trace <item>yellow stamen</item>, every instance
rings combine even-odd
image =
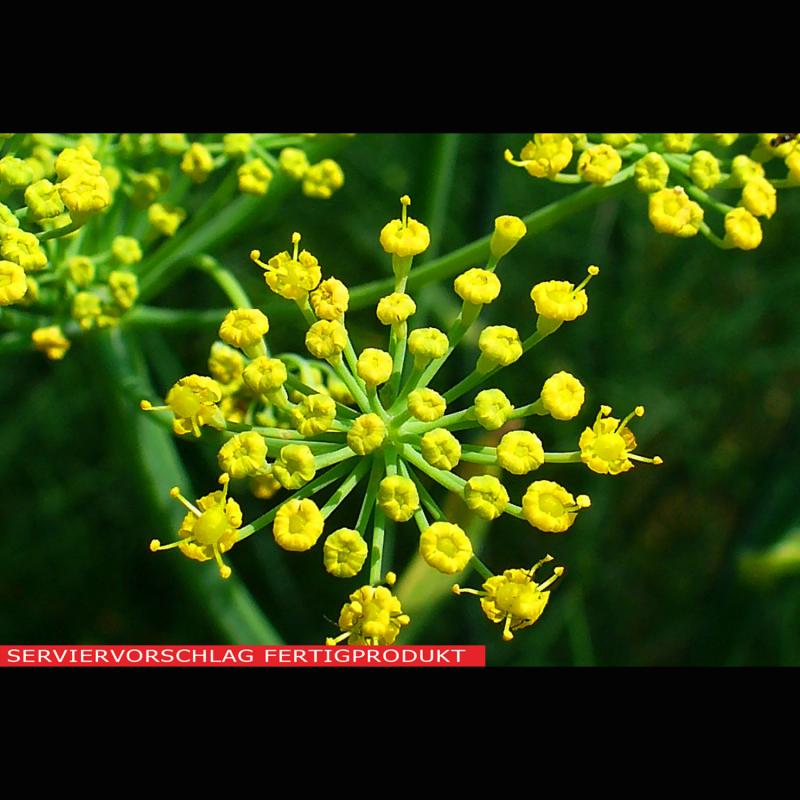
[[[165,405],[159,406],[155,406],[149,401],[144,399],[140,401],[140,409],[144,411],[158,411],[169,410],[169,406]]]
[[[396,573],[390,571],[386,574],[385,579],[385,583],[389,586],[393,586],[396,582],[397,578]]]
[[[594,276],[598,275],[600,271],[598,267],[594,265],[588,267],[588,274],[586,278],[576,287],[573,293],[583,289]]]
[[[202,512],[185,498],[181,493],[179,487],[175,486],[170,489],[170,496],[178,500],[185,507],[199,518],[202,516]]]
[[[402,206],[402,224],[404,228],[407,227],[407,209],[411,202],[411,198],[407,195],[403,195],[400,199]]]
[[[565,573],[565,567],[555,567],[554,570],[554,574],[544,582],[538,586],[539,591],[544,591]]]
[[[502,637],[504,641],[511,641],[513,638],[513,634],[510,629],[512,618],[511,614],[508,614],[506,617],[504,629]]]
[[[301,234],[295,231],[292,235],[293,251],[293,255],[292,257],[294,261],[298,261],[298,255],[299,243],[301,239]]]
[[[150,543],[149,548],[151,552],[155,552],[165,550],[173,549],[177,547],[181,544],[183,540],[176,541],[166,545],[162,545],[158,539],[153,539]]]
[[[214,556],[219,568],[220,576],[224,579],[229,578],[232,572],[231,568],[223,563],[217,544],[213,544],[213,550]]]

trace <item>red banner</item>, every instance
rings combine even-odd
[[[0,667],[189,667],[206,666],[283,667],[287,666],[316,667],[485,667],[485,646],[241,646],[181,645],[117,645],[101,646],[69,645],[0,645]]]

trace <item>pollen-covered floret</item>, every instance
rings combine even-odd
[[[23,298],[27,291],[27,284],[25,272],[22,267],[15,263],[3,260],[0,263],[0,305],[6,306],[14,304]]]
[[[442,357],[448,351],[449,343],[448,336],[436,327],[414,329],[408,336],[408,351],[415,356],[415,360],[423,363],[433,359]]]
[[[528,173],[534,177],[541,178],[552,178],[566,168],[573,156],[573,146],[568,134],[539,133],[522,148],[519,161],[515,161],[511,150],[506,150],[504,154],[505,159],[508,163],[525,168]]]
[[[398,522],[408,521],[420,507],[419,496],[414,482],[410,479],[402,476],[395,475],[384,478],[379,485],[378,502],[387,517]]]
[[[359,356],[357,362],[357,375],[369,386],[376,386],[387,382],[391,376],[393,364],[392,358],[388,352],[375,348],[366,348]]]
[[[264,394],[279,389],[286,381],[288,376],[285,364],[278,359],[262,356],[253,360],[244,368],[243,377],[244,382],[255,394]]]
[[[308,167],[302,175],[302,191],[306,196],[321,199],[329,199],[333,193],[342,187],[344,183],[344,173],[339,164],[334,159],[325,159]]]
[[[505,510],[509,501],[509,494],[498,478],[492,475],[480,475],[471,477],[464,486],[464,499],[468,508],[483,519],[491,521],[500,516]]]
[[[545,532],[554,533],[561,533],[567,530],[574,522],[579,511],[591,505],[589,497],[585,495],[580,495],[576,498],[562,486],[552,481],[540,480],[531,484],[523,497],[522,504],[523,515],[531,525]]]
[[[112,254],[115,259],[122,264],[128,266],[138,263],[142,260],[143,255],[140,243],[136,238],[125,236],[118,236],[113,239],[111,247]]]
[[[484,327],[479,337],[478,346],[481,352],[478,362],[477,369],[482,372],[487,372],[496,367],[505,367],[517,361],[523,354],[522,344],[518,332],[515,328],[504,325]]]
[[[306,346],[310,353],[317,358],[324,359],[330,359],[340,355],[346,347],[348,339],[346,329],[339,321],[320,320],[312,325],[307,332],[305,339]]]
[[[261,474],[267,471],[266,458],[268,450],[264,438],[252,430],[235,435],[222,446],[218,453],[218,462],[221,469],[235,479],[240,479]]]
[[[402,212],[401,219],[395,219],[385,225],[382,230],[379,237],[381,245],[386,252],[402,258],[418,255],[427,249],[430,243],[430,234],[428,229],[424,224],[407,216],[407,209],[411,202],[410,198],[406,195],[401,198]]]
[[[322,394],[311,394],[303,397],[302,401],[292,409],[291,416],[294,427],[304,437],[310,437],[328,430],[336,415],[336,404],[332,397]]]
[[[452,470],[458,463],[461,457],[461,445],[454,435],[449,431],[443,428],[437,428],[425,433],[422,438],[420,448],[423,456],[428,463],[435,467],[445,470]]]
[[[689,199],[683,187],[677,186],[672,188],[666,188],[649,195],[648,215],[651,222],[658,232],[682,238],[687,238],[697,234],[703,221],[704,213],[703,208],[697,203]]]
[[[527,234],[527,228],[523,220],[513,215],[503,215],[495,218],[495,227],[490,242],[490,252],[495,259],[499,259],[508,253]]]
[[[31,272],[44,269],[47,264],[47,257],[38,240],[34,234],[16,228],[6,227],[0,231],[0,255],[6,260],[18,264],[27,272]]]
[[[255,158],[239,166],[237,170],[238,184],[239,190],[244,193],[256,196],[262,196],[266,195],[273,177],[273,171],[259,158]]]
[[[31,335],[32,341],[36,349],[44,352],[47,357],[52,360],[59,360],[63,358],[72,343],[64,336],[61,326],[46,326],[34,330]]]
[[[606,143],[587,148],[580,156],[577,165],[577,173],[587,181],[601,185],[606,183],[618,173],[622,165],[622,161],[618,151]]]
[[[407,397],[408,408],[412,416],[418,420],[425,422],[431,422],[440,418],[444,415],[446,408],[446,402],[443,396],[434,390],[427,388],[413,390]]]
[[[444,574],[454,574],[460,572],[466,568],[474,551],[470,541],[463,529],[459,526],[445,521],[437,521],[430,525],[420,536],[419,553],[428,564]]]
[[[753,178],[743,186],[741,205],[755,217],[763,216],[769,219],[775,214],[777,206],[777,193],[773,185],[764,178]]]
[[[250,258],[265,271],[265,280],[270,289],[286,299],[302,301],[310,291],[316,288],[321,279],[321,268],[317,259],[307,250],[299,251],[300,234],[296,232],[292,234],[293,252],[291,256],[286,250],[274,256],[265,264],[260,259],[260,251],[256,250],[251,251]]]
[[[386,586],[374,587],[366,584],[349,596],[349,602],[344,605],[341,611],[338,624],[344,635],[333,639],[328,639],[326,643],[332,645],[344,639],[351,645],[393,645],[401,629],[411,623],[409,616],[403,613],[400,601]]]
[[[638,160],[634,168],[634,179],[637,189],[648,194],[665,188],[671,170],[661,154],[654,152],[649,152]]]
[[[222,400],[222,390],[218,383],[211,378],[194,374],[179,379],[168,392],[165,405],[174,413],[173,429],[178,436],[192,431],[197,438],[201,435],[200,427],[206,425],[222,430],[227,426],[224,416],[217,404]],[[141,405],[144,410],[158,410],[144,400]]]
[[[159,203],[154,203],[148,207],[148,219],[153,228],[163,235],[170,237],[174,235],[179,227],[186,217],[186,212],[181,208],[176,207]]]
[[[76,172],[58,184],[58,190],[64,205],[69,211],[73,218],[84,217],[104,211],[111,203],[111,191],[107,180],[101,175],[96,175],[86,172]]]
[[[501,288],[500,280],[494,272],[479,268],[472,268],[458,276],[454,282],[454,290],[459,297],[466,302],[475,305],[487,304],[493,302],[499,295]]]
[[[658,464],[662,463],[661,457],[649,458],[631,454],[636,446],[636,439],[628,427],[629,421],[635,416],[641,417],[644,413],[644,406],[638,406],[621,421],[611,416],[611,407],[604,405],[600,409],[593,426],[585,429],[579,440],[581,459],[592,471],[602,474],[616,475],[634,468],[632,460]]]
[[[728,212],[725,217],[725,242],[728,246],[746,250],[751,250],[756,248],[761,244],[763,236],[761,226],[757,218],[750,213],[746,208],[740,207]]]
[[[137,277],[134,273],[124,270],[114,270],[109,275],[108,282],[111,293],[117,305],[124,310],[130,309],[137,299],[139,290]]]
[[[366,561],[368,550],[366,542],[357,530],[346,528],[340,528],[329,535],[324,542],[323,551],[324,566],[328,573],[338,578],[351,578],[358,574]]]
[[[301,180],[308,169],[310,165],[307,156],[304,151],[298,148],[286,147],[281,150],[278,159],[281,170],[294,180]]]
[[[349,293],[346,286],[336,278],[331,277],[321,282],[315,290],[311,292],[309,297],[313,310],[318,318],[326,320],[340,320],[348,309],[349,299]]]
[[[376,313],[380,322],[385,325],[394,325],[404,322],[416,312],[416,305],[413,299],[407,294],[397,292],[382,298],[378,303]]]
[[[200,143],[195,142],[190,145],[183,155],[180,167],[182,172],[189,176],[194,183],[201,183],[205,181],[213,170],[214,166],[213,158],[207,147]]]
[[[198,499],[196,506],[192,504],[182,495],[178,487],[174,487],[169,494],[181,502],[188,510],[179,530],[180,540],[168,545],[162,545],[158,539],[152,539],[149,549],[153,552],[177,547],[183,554],[192,559],[202,562],[215,558],[222,578],[230,578],[231,570],[222,560],[221,555],[231,549],[238,539],[242,520],[241,508],[237,502],[227,496],[229,477],[226,472],[219,478],[224,490],[213,492]]]
[[[516,475],[524,475],[539,468],[544,462],[544,451],[541,441],[537,435],[529,431],[519,430],[507,433],[503,436],[496,449],[498,464],[505,470]]]
[[[316,543],[323,532],[324,524],[324,519],[319,509],[313,500],[305,498],[300,500],[292,499],[285,502],[278,510],[273,525],[273,532],[274,538],[278,545],[286,550],[300,552],[311,549]]]
[[[504,393],[498,389],[488,389],[480,391],[475,399],[473,408],[477,421],[487,430],[496,430],[502,427],[510,417],[515,409]]]
[[[721,173],[719,161],[713,154],[706,150],[701,150],[694,153],[689,167],[690,175],[696,186],[705,191],[714,187],[721,181]]]
[[[283,487],[290,490],[298,489],[310,481],[314,476],[316,471],[313,453],[307,445],[293,445],[285,445],[281,450],[279,457],[272,465],[273,474]]]
[[[65,207],[57,187],[47,179],[41,179],[27,187],[24,194],[25,203],[30,210],[32,215],[35,219],[46,219],[58,216],[64,212]]]
[[[461,588],[457,584],[453,588],[454,593],[459,595],[467,593],[479,596],[482,609],[489,620],[496,623],[504,623],[503,638],[506,642],[512,640],[514,632],[533,625],[540,617],[548,603],[550,594],[547,590],[564,572],[564,567],[556,567],[552,576],[541,584],[535,583],[534,576],[542,564],[554,560],[548,555],[528,570],[516,569],[505,570],[502,575],[490,577],[482,586],[482,591]]]
[[[351,428],[347,435],[347,445],[357,454],[363,456],[373,452],[382,445],[386,437],[386,426],[379,416],[373,413],[367,413],[360,416],[354,420]]]
[[[585,390],[581,382],[569,373],[562,371],[555,374],[546,380],[542,388],[541,397],[542,404],[547,412],[555,419],[564,421],[573,419],[579,413],[585,398]]]
[[[553,280],[536,284],[531,291],[531,295],[537,314],[542,318],[558,322],[572,321],[585,314],[588,310],[588,297],[584,288],[591,278],[599,274],[599,268],[593,265],[588,268],[588,276],[576,287],[571,282]]]
[[[237,309],[227,313],[219,329],[219,336],[226,344],[246,350],[262,343],[262,338],[269,330],[269,320],[259,309]]]

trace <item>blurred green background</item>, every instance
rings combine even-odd
[[[487,644],[487,663],[498,665],[728,665],[800,663],[800,524],[797,487],[800,438],[800,241],[800,190],[780,191],[776,217],[764,223],[764,244],[753,252],[719,251],[701,236],[682,240],[657,234],[647,220],[646,199],[630,185],[623,193],[521,243],[499,268],[504,293],[485,311],[481,322],[516,325],[525,336],[535,323],[529,288],[541,279],[579,280],[591,262],[603,271],[590,285],[590,313],[568,325],[499,377],[498,384],[516,405],[534,400],[547,376],[561,369],[574,373],[587,387],[587,401],[579,419],[565,423],[537,417],[531,425],[550,450],[570,450],[603,402],[620,415],[643,403],[648,414],[633,423],[641,454],[663,456],[663,467],[644,465],[617,477],[599,476],[578,465],[548,465],[536,474],[590,495],[593,503],[564,537],[542,534],[519,520],[504,518],[486,533],[480,556],[495,570],[530,565],[548,551],[568,569],[541,620],[506,645],[473,598],[442,595],[399,642]],[[11,643],[207,643],[248,640],[238,618],[258,618],[242,595],[220,604],[217,571],[172,553],[150,554],[147,545],[152,536],[171,541],[178,507],[167,495],[180,466],[156,424],[135,409],[136,379],[121,393],[115,381],[142,369],[162,396],[179,376],[204,371],[215,328],[196,331],[128,333],[130,350],[145,359],[128,363],[104,333],[88,337],[58,364],[32,353],[2,356],[1,407],[0,641]],[[401,193],[413,196],[412,215],[430,225],[441,254],[488,234],[498,213],[524,215],[577,189],[534,180],[501,159],[505,146],[517,152],[528,137],[517,134],[373,134],[350,139],[337,155],[346,175],[346,186],[329,201],[310,200],[297,193],[215,253],[272,318],[272,351],[304,350],[300,316],[269,292],[246,254],[255,246],[267,254],[286,248],[294,229],[324,268],[351,286],[391,274],[389,260],[378,245],[378,232],[398,212]],[[322,571],[320,546],[303,555],[279,551],[268,528],[231,551],[229,561],[281,638],[291,643],[317,643],[333,633],[340,606],[360,581],[338,581]],[[211,436],[198,443],[174,440],[195,496],[212,491],[217,473]],[[204,276],[188,272],[154,302],[170,307],[224,307],[227,302]],[[418,293],[416,324],[444,324],[456,309],[451,280]],[[371,307],[348,318],[357,350],[384,342]],[[449,361],[433,388],[447,388],[473,367],[474,339]],[[411,522],[398,528],[395,547],[398,566],[413,554],[418,532]],[[247,520],[267,509],[264,503],[238,492]],[[511,500],[519,500],[527,481],[507,476]],[[707,211],[713,229],[721,231],[721,217]],[[478,587],[476,574],[460,582]],[[330,521],[347,523],[352,511]]]

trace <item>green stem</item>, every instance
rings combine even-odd
[[[80,229],[85,224],[86,220],[79,221],[72,221],[68,224],[64,226],[46,231],[38,233],[36,235],[40,242],[62,237]]]
[[[323,454],[315,459],[315,466],[317,470],[322,469],[352,458],[357,454],[348,446]]]
[[[366,492],[359,513],[355,528],[364,537],[366,532],[366,527],[376,501],[380,482],[384,473],[382,466],[382,458],[379,454],[375,454],[363,460],[371,463],[371,469]]]
[[[208,255],[202,255],[196,264],[197,268],[211,277],[229,299],[235,308],[242,309],[251,309],[253,305],[249,297],[239,281],[231,271],[225,268],[214,258]]]
[[[376,504],[372,540],[370,550],[370,557],[369,580],[370,585],[375,586],[381,583],[384,548],[384,542],[387,520],[385,514],[380,506]]]
[[[154,327],[180,330],[204,327],[218,327],[230,309],[225,308],[200,310],[182,309],[171,309],[137,305],[121,318],[121,325],[126,328],[145,328]]]
[[[353,490],[365,475],[369,467],[369,462],[365,459],[361,459],[358,464],[324,505],[320,509],[323,519],[327,519],[330,515]]]
[[[415,466],[449,491],[453,492],[459,496],[463,496],[463,488],[466,483],[465,480],[447,471],[436,468],[427,463],[422,456],[417,453],[414,449],[407,445],[401,445],[399,452],[402,457],[410,462]]]
[[[425,259],[432,259],[438,255],[447,212],[448,203],[451,193],[460,138],[460,133],[445,133],[436,135],[434,143],[433,163],[431,171],[431,184],[426,195],[427,204],[426,211],[426,221],[431,233],[431,239],[430,244],[424,255]]]
[[[633,175],[634,164],[619,172],[607,185],[587,187],[528,215],[523,220],[527,227],[527,237],[533,237],[556,225],[563,220],[623,191],[625,181]],[[446,280],[465,268],[477,263],[485,262],[490,252],[489,245],[492,235],[488,235],[416,269],[410,274],[408,284],[411,289],[417,289],[430,283]],[[394,277],[363,284],[351,290],[349,307],[352,312],[377,301],[383,296],[392,292],[394,288]]]

